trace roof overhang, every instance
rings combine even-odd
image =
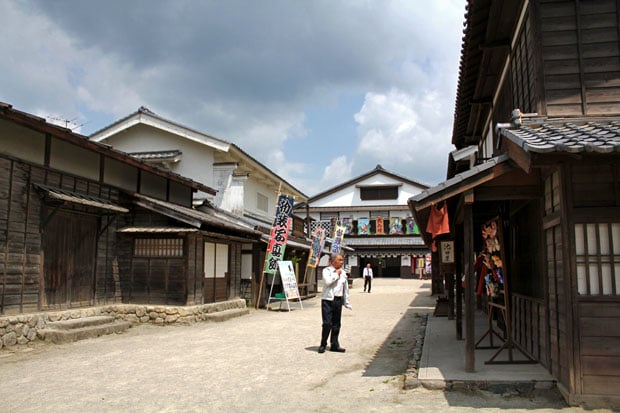
[[[63,189],[36,183],[32,185],[46,198],[54,201],[67,202],[79,205],[86,206],[116,213],[126,213],[130,210],[108,200]]]
[[[421,231],[424,239],[427,244],[431,244],[430,234],[425,232],[430,212],[431,206],[467,194],[472,193],[475,188],[498,178],[516,169],[517,169],[506,154],[503,154],[474,167],[467,171],[456,175],[452,178],[409,199],[408,204]]]
[[[133,194],[135,204],[150,211],[155,212],[191,226],[205,230],[210,230],[215,233],[220,230],[257,238],[262,235],[262,232],[255,230],[239,220],[236,220],[223,212],[211,208],[200,210],[196,210],[156,199],[140,194]]]

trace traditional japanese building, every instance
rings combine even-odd
[[[16,110],[6,103],[0,103],[0,260],[0,315],[6,315],[124,303],[184,306],[226,301],[239,297],[242,282],[241,267],[244,246],[260,243],[261,233],[231,214],[213,207],[198,211],[192,207],[193,193],[199,192],[216,195],[213,188],[174,173],[157,168],[128,155],[27,113]]]
[[[296,206],[296,210],[299,215],[305,214],[307,218],[307,226],[313,231],[318,226],[324,227],[329,237],[334,238],[337,227],[343,230],[343,244],[354,251],[346,253],[346,265],[350,266],[352,276],[361,276],[361,270],[367,263],[371,263],[375,276],[409,278],[425,276],[428,250],[424,244],[419,228],[407,206],[407,199],[427,188],[428,186],[384,169],[379,164],[373,170],[309,198],[307,203],[301,203]]]
[[[274,221],[279,194],[290,196],[297,202],[306,202],[307,196],[233,143],[194,129],[163,117],[144,107],[92,134],[89,140],[107,144],[149,164],[185,176],[215,189],[214,193],[195,191],[193,202],[198,210],[209,210],[214,206],[262,233],[261,243],[246,243],[242,245],[241,275],[243,285],[242,296],[255,303],[260,290],[259,285],[271,228]],[[295,217],[285,248],[285,259],[293,259],[298,265],[297,276],[302,277],[311,246],[302,221]]]
[[[492,316],[493,326],[504,340],[494,358],[484,361],[501,370],[503,362],[535,361],[545,367],[557,381],[557,386],[570,404],[619,408],[620,368],[620,5],[616,0],[582,1],[547,0],[513,1],[468,0],[467,5],[452,140],[456,150],[449,155],[448,180],[409,198],[410,210],[421,225],[425,225],[435,206],[446,204],[450,218],[450,233],[435,237],[440,244],[454,242],[454,264],[442,273],[448,279],[464,277],[465,289],[463,293],[466,354],[465,370],[474,371],[480,337],[474,337],[476,302]],[[456,290],[456,305],[460,304],[460,281]],[[463,320],[457,312],[457,333]],[[427,244],[432,242],[430,234],[424,234]]]

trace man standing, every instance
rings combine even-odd
[[[349,299],[349,290],[347,280],[347,275],[342,268],[344,259],[342,254],[337,253],[331,255],[331,265],[325,268],[322,273],[323,290],[322,291],[322,331],[321,342],[318,351],[320,353],[324,353],[326,349],[327,341],[331,334],[331,341],[330,351],[344,353],[345,349],[341,347],[338,340],[341,324],[341,317],[343,304],[347,309],[352,309]]]
[[[372,292],[371,291],[371,288],[373,276],[373,271],[370,263],[367,263],[367,264],[363,271],[364,283],[364,293],[368,287],[368,293]]]

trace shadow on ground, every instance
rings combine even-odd
[[[386,376],[392,376],[404,374],[407,369],[409,360],[412,356],[415,345],[415,333],[419,326],[423,318],[421,313],[414,308],[409,308],[404,314],[379,348],[364,371],[363,376],[369,377]]]

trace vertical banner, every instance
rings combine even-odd
[[[340,253],[346,227],[337,224],[335,227],[334,234],[332,241],[331,252],[334,253]]]
[[[278,269],[278,261],[281,261],[283,258],[289,231],[292,222],[293,204],[293,198],[285,195],[280,195],[278,199],[278,203],[276,211],[276,215],[272,229],[269,244],[267,248],[264,273],[275,274]]]
[[[376,220],[376,234],[381,234],[381,235],[385,234],[384,223],[384,219],[381,217],[377,217]]]
[[[312,248],[310,252],[310,256],[308,260],[307,267],[315,268],[318,264],[320,257],[321,252],[323,249],[325,241],[325,228],[317,227],[314,232],[312,240]]]

